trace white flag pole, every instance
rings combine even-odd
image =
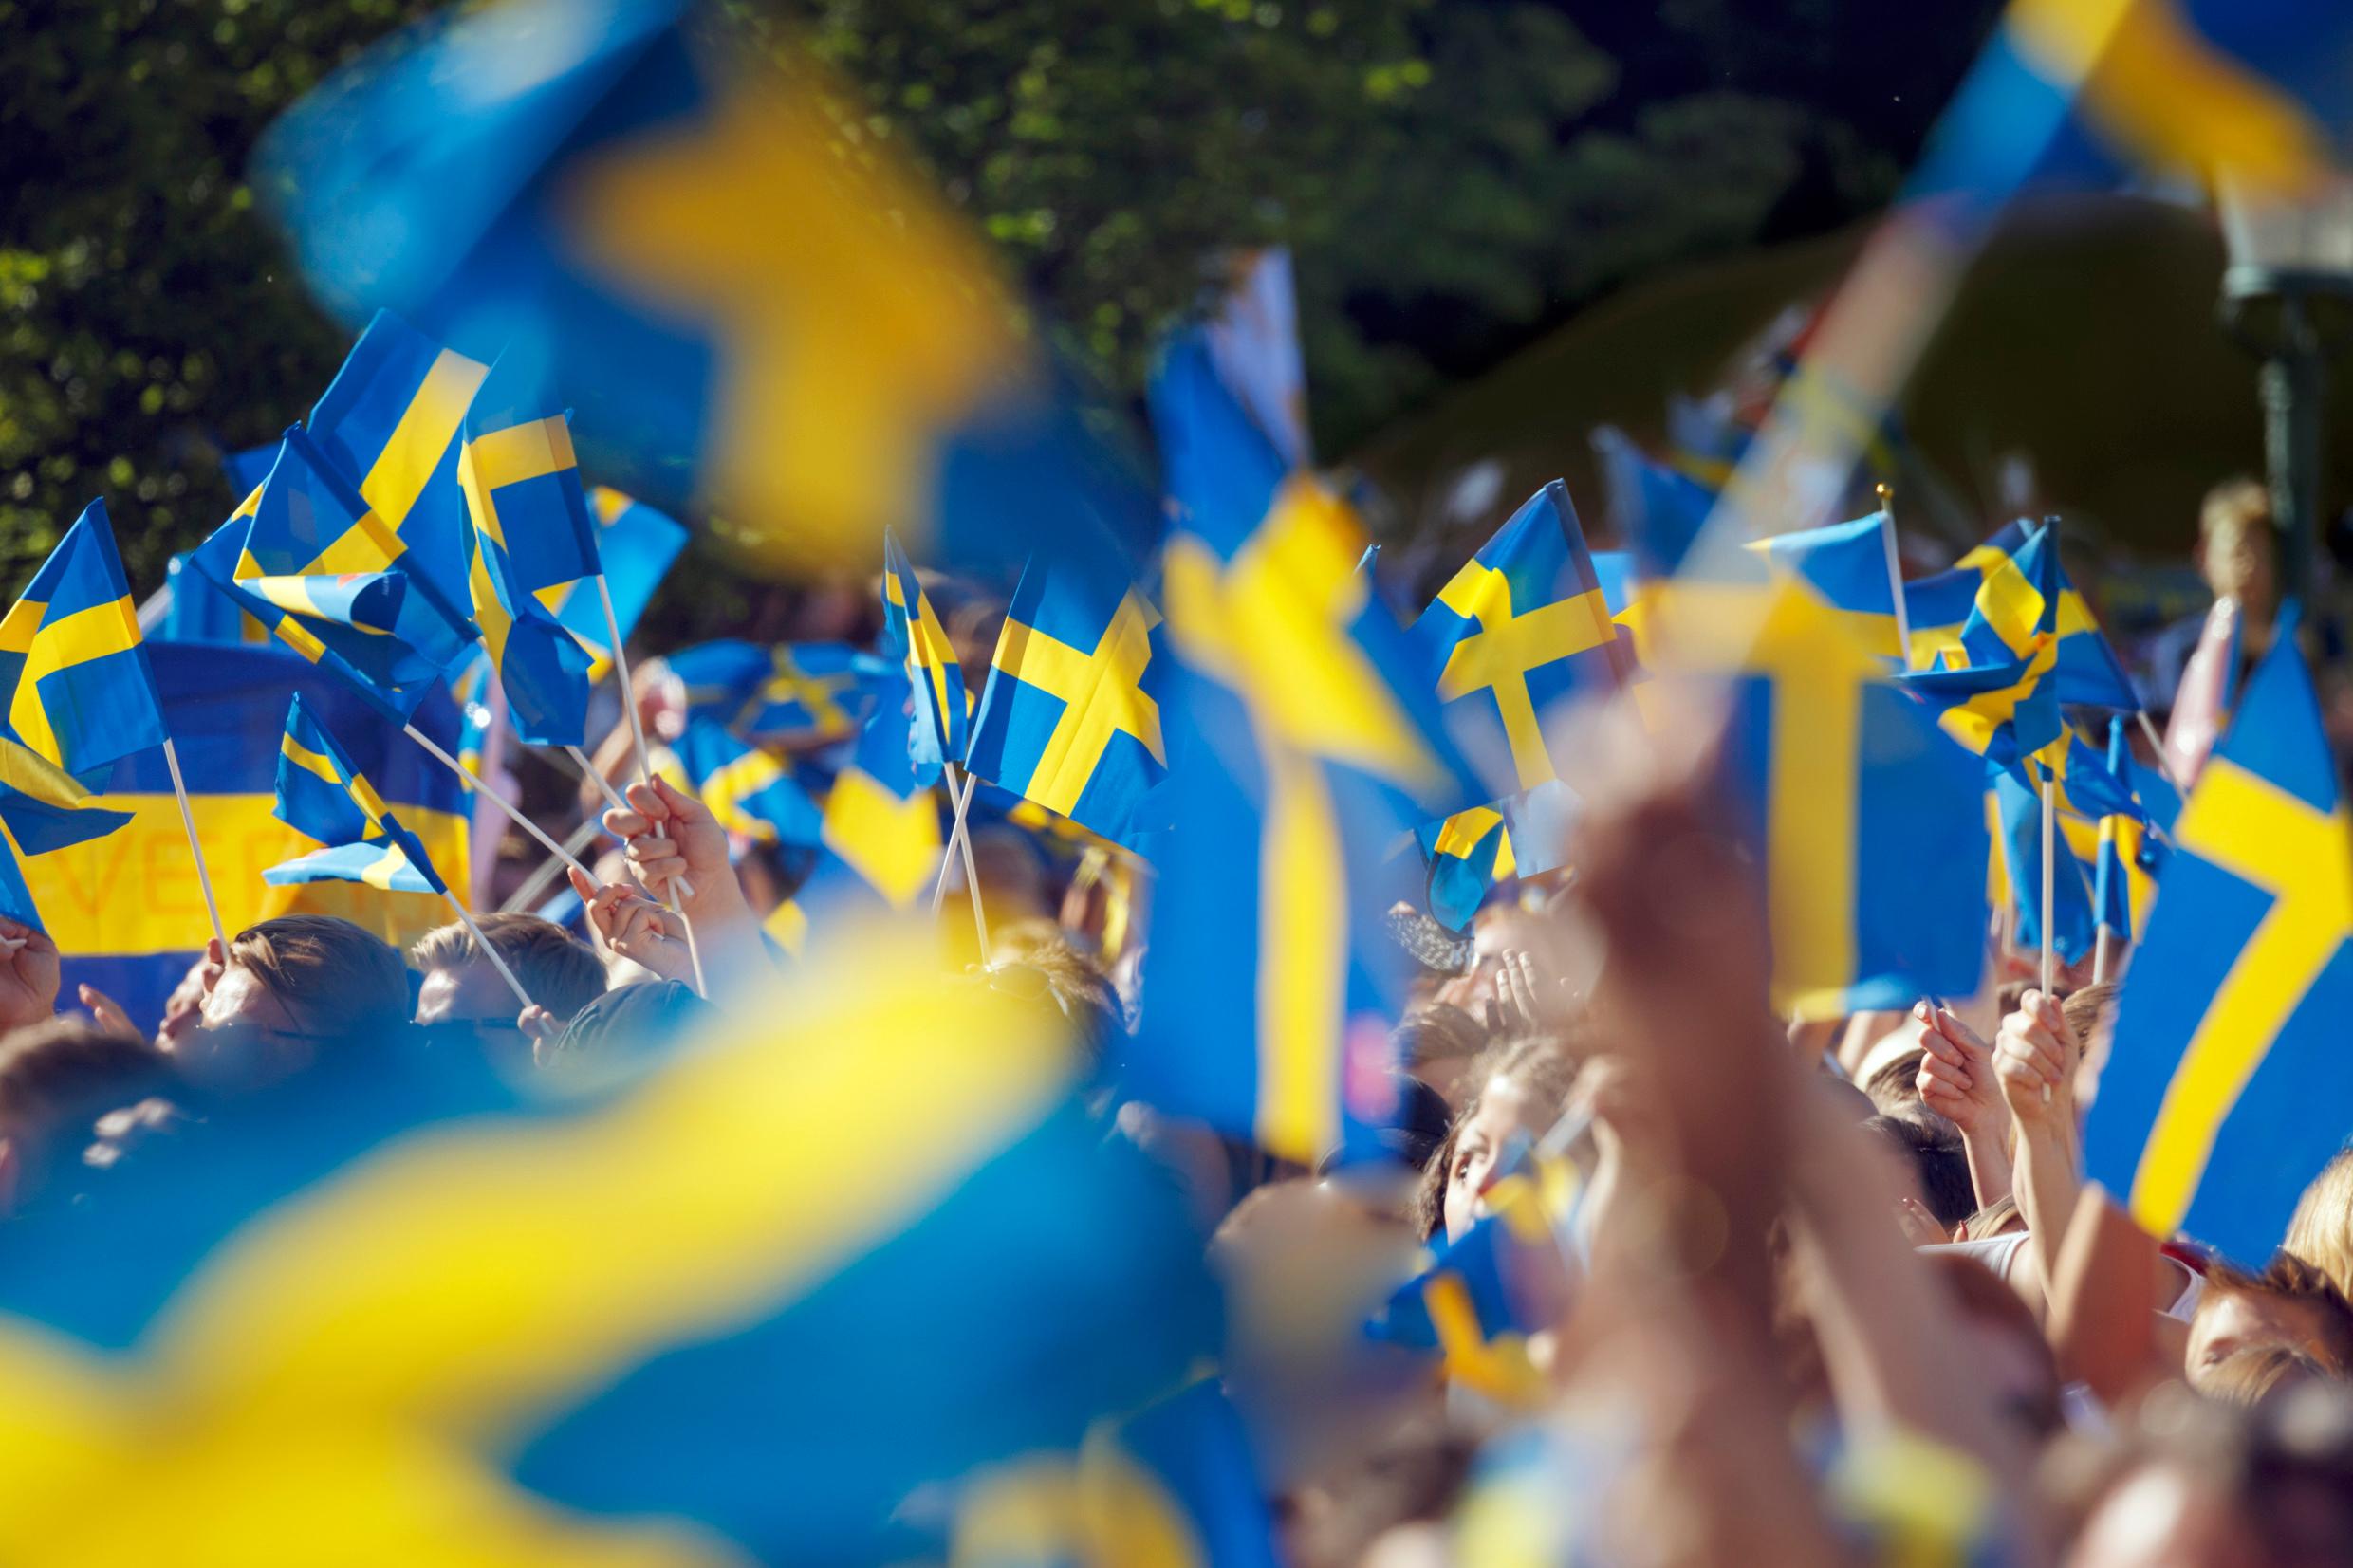
[[[1912,669],[1912,654],[1907,606],[1899,548],[1892,513],[1893,491],[1890,486],[1881,482],[1877,488],[1881,507],[1881,532],[1899,649],[1899,668]]]
[[[212,927],[224,953],[229,946],[194,817],[191,800],[181,772],[173,740],[167,735],[162,747]]]
[[[556,840],[523,813],[520,807],[470,772],[453,756],[412,723],[403,727],[407,735],[500,810],[513,823],[524,830],[553,855],[592,881],[594,873],[569,850]]]
[[[943,764],[946,773],[948,793],[952,802],[953,817],[951,835],[945,847],[932,902],[933,913],[936,913],[942,906],[950,870],[964,837],[966,812],[974,787],[973,775],[965,773],[966,784],[959,795],[954,764]]]

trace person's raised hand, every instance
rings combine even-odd
[[[1966,1136],[1997,1134],[2009,1116],[1996,1079],[1992,1048],[1951,1009],[1920,1002],[1913,1011],[1921,1025],[1922,1061],[1915,1083],[1925,1107],[1952,1121]]]
[[[634,890],[616,884],[597,885],[573,869],[566,872],[584,903],[587,921],[606,949],[661,978],[691,983],[693,965],[677,917]]]
[[[750,916],[730,863],[727,835],[707,806],[692,794],[680,791],[658,776],[649,783],[631,784],[623,792],[629,809],[612,808],[603,815],[603,826],[625,842],[625,853],[634,875],[656,898],[667,902],[676,891],[690,919],[720,921]]]
[[[78,987],[77,995],[82,1005],[89,1011],[96,1024],[106,1033],[132,1040],[140,1038],[126,1010],[114,999],[94,986],[83,984]]]
[[[53,1015],[61,981],[60,957],[55,942],[43,932],[13,920],[0,918],[0,1032],[45,1021]]]
[[[1995,1073],[2011,1115],[2024,1127],[2070,1120],[2073,1113],[2072,1086],[2077,1056],[2072,1030],[2066,1022],[2057,999],[2043,991],[2030,989],[2021,997],[2019,1007],[2003,1019],[1993,1047]]]

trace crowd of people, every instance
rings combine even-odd
[[[2083,1175],[2080,1129],[2107,1049],[2120,987],[2070,968],[2047,990],[1993,929],[1983,994],[1831,1022],[1786,1023],[1769,1009],[1766,921],[1752,868],[1725,830],[1704,711],[1660,726],[1601,715],[1586,753],[1606,760],[1574,829],[1573,874],[1536,876],[1490,900],[1461,942],[1401,909],[1395,919],[1419,977],[1390,1036],[1399,1105],[1378,1157],[1303,1168],[1119,1094],[1116,1065],[1137,1017],[1147,916],[1109,952],[1105,900],[1002,825],[976,831],[976,881],[936,916],[944,940],[969,933],[974,894],[991,928],[987,988],[1077,1040],[1103,1136],[1133,1143],[1186,1198],[1228,1301],[1222,1385],[1247,1423],[1281,1560],[1298,1564],[1988,1562],[2268,1568],[2353,1560],[2353,1153],[2320,1173],[2273,1259],[2230,1262],[2141,1230]],[[150,1040],[100,991],[60,998],[58,949],[38,930],[0,925],[0,1227],[102,1223],[104,1187],[152,1141],[257,1135],[232,1109],[311,1074],[371,1074],[407,1053],[472,1063],[506,1084],[613,1084],[722,1018],[751,1019],[795,968],[767,930],[790,871],[732,836],[691,791],[624,777],[596,879],[572,872],[582,934],[537,914],[496,913],[430,931],[403,952],[347,920],[291,913],[241,930],[193,965]],[[1436,1247],[1465,1239],[1535,1145],[1562,1157],[1571,1191],[1548,1199],[1546,1245],[1515,1253],[1509,1287],[1538,1325],[1509,1344],[1413,1351],[1367,1328]],[[993,629],[982,603],[954,615],[958,648],[984,662]],[[640,693],[659,732],[663,671],[653,663]],[[485,940],[531,999],[521,1011]]]

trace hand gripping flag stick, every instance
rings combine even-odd
[[[692,885],[684,877],[676,878],[669,892],[669,908],[678,916],[684,934],[696,993],[707,1000],[709,995],[695,933],[682,908],[681,893],[692,895]],[[633,809],[578,747],[565,747],[581,766],[584,776],[593,783],[609,805],[620,810]],[[634,710],[634,703],[624,691],[623,700]]]

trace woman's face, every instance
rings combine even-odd
[[[1495,1171],[1496,1166],[1515,1135],[1538,1136],[1545,1129],[1530,1124],[1536,1110],[1527,1095],[1506,1079],[1491,1079],[1481,1093],[1477,1106],[1459,1130],[1453,1147],[1444,1193],[1443,1213],[1446,1235],[1450,1243],[1467,1232],[1477,1217],[1479,1197]]]

